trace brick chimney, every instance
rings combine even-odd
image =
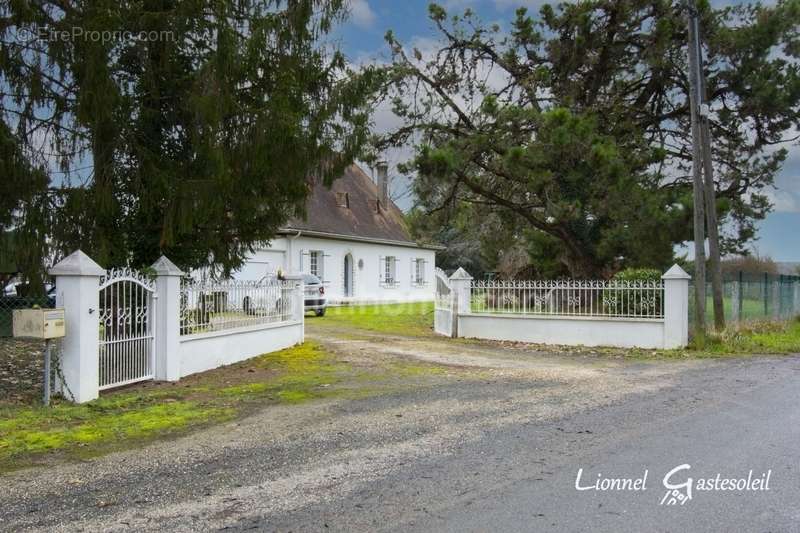
[[[387,209],[389,200],[388,189],[388,165],[386,161],[378,161],[376,164],[376,173],[378,194],[377,201],[377,209],[378,213],[382,209]]]

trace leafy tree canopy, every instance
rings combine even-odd
[[[511,213],[515,224],[505,231],[529,242],[533,261],[557,259],[557,264],[548,266],[549,275],[608,276],[627,266],[664,267],[673,259],[674,244],[691,239],[691,145],[688,99],[686,14],[682,3],[662,0],[591,0],[543,7],[537,17],[520,7],[508,32],[482,23],[468,9],[463,16],[449,16],[443,7],[433,4],[428,11],[442,39],[439,48],[430,53],[404,47],[391,32],[386,35],[394,57],[386,95],[403,125],[376,140],[377,148],[414,143],[417,152],[405,169],[416,173],[415,190],[423,208],[439,218],[470,203],[489,213]],[[705,63],[719,213],[724,229],[723,252],[739,252],[754,236],[754,221],[763,218],[771,207],[762,191],[771,185],[787,154],[781,144],[794,140],[800,109],[800,78],[798,72],[800,1],[780,0],[773,6],[755,4],[715,9],[703,2],[700,9],[705,43]]]

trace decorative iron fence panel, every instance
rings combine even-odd
[[[121,386],[154,378],[155,332],[155,308],[154,303],[155,291],[154,282],[139,272],[128,269],[115,269],[110,271],[100,280],[99,293],[99,386],[100,390]]]
[[[294,315],[296,284],[292,281],[271,280],[258,282],[248,281],[208,281],[200,282],[186,279],[182,281],[180,307],[180,335],[187,335],[289,321]]]
[[[638,280],[583,281],[571,280],[563,281],[471,281],[471,313],[539,315],[661,319],[664,315],[664,286],[662,281]]]

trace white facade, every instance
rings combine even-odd
[[[433,301],[435,294],[435,250],[398,243],[349,237],[309,235],[302,231],[297,234],[276,238],[268,248],[256,251],[233,277],[243,280],[258,280],[274,274],[280,269],[286,273],[307,273],[316,275],[325,282],[327,299],[331,303],[360,302],[421,301]]]

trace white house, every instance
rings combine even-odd
[[[291,220],[268,247],[256,251],[235,275],[236,279],[258,280],[282,270],[289,273],[303,272],[316,275],[326,283],[326,295],[330,303],[377,301],[432,301],[435,296],[434,272],[436,247],[418,245],[410,237],[401,211],[388,197],[387,166],[379,163],[377,173],[377,185],[358,165],[351,165],[329,188],[319,183],[314,184],[306,204],[306,220]]]

